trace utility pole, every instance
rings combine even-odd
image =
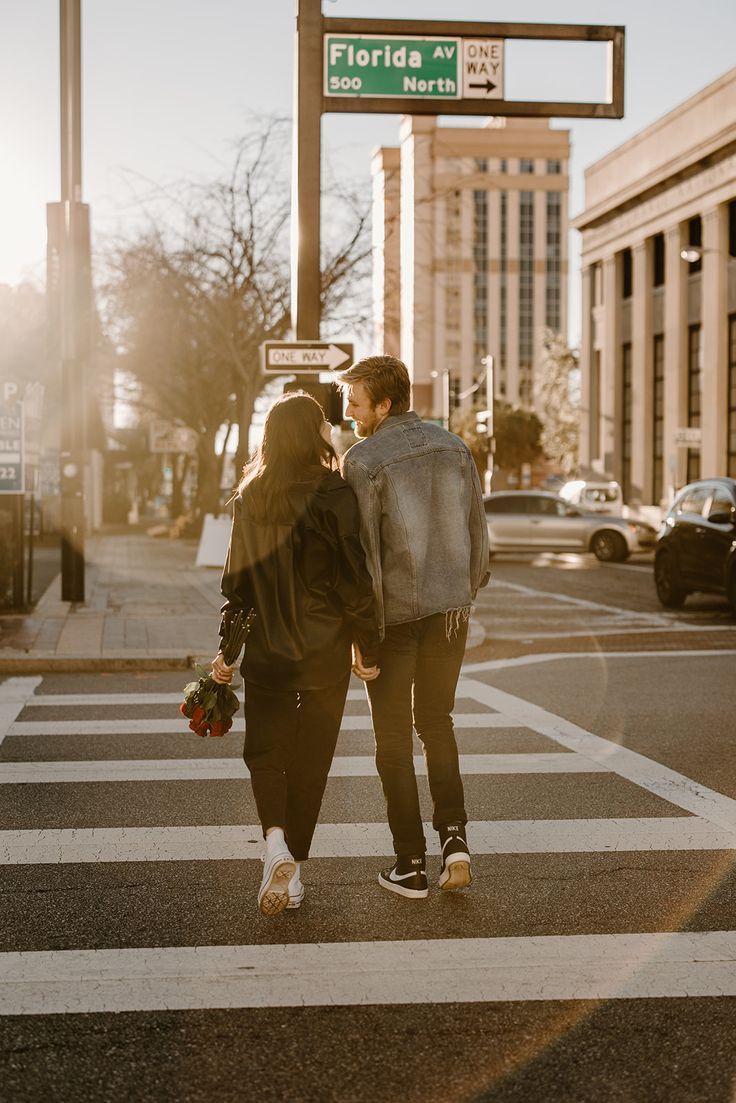
[[[296,60],[294,117],[295,121],[292,214],[292,262],[291,305],[294,336],[297,340],[318,340],[320,335],[321,293],[320,248],[321,129],[323,72],[322,65],[322,23],[321,0],[296,0]]]
[[[85,597],[84,514],[85,402],[84,360],[88,352],[89,312],[83,308],[87,290],[83,283],[85,276],[88,282],[88,212],[81,202],[81,23],[80,0],[60,0],[61,201],[59,215],[59,261],[61,376],[61,445],[60,452],[62,601],[83,602]]]

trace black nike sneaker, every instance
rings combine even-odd
[[[378,878],[379,884],[386,889],[408,898],[426,898],[428,894],[428,885],[425,866],[425,858],[423,854],[416,856],[399,856],[391,869],[381,872]]]
[[[469,886],[472,880],[469,849],[467,844],[465,828],[463,824],[452,824],[439,827],[442,862],[442,866],[439,881],[439,887],[445,891],[460,889]]]

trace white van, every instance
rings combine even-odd
[[[580,479],[568,482],[560,489],[559,496],[579,508],[584,512],[605,514],[621,516],[623,507],[623,498],[620,485],[615,481],[604,481],[584,480]]]

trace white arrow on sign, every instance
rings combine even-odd
[[[282,345],[268,344],[266,348],[266,360],[268,368],[281,368],[285,370],[302,367],[321,370],[334,371],[344,364],[352,359],[351,355],[334,344],[314,347],[299,346],[294,343],[285,343]]]

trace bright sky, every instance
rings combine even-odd
[[[82,0],[83,42],[83,199],[90,204],[95,238],[126,227],[136,193],[148,189],[144,181],[163,183],[211,177],[225,163],[232,143],[247,129],[249,114],[290,114],[295,0]],[[626,114],[623,120],[560,120],[552,124],[572,130],[571,214],[583,206],[583,168],[734,65],[736,3],[725,0],[500,0],[334,0],[323,0],[324,15],[383,18],[446,19],[621,24],[626,27]],[[27,277],[42,283],[45,272],[45,203],[59,199],[58,0],[0,3],[0,283],[14,284]],[[601,77],[595,53],[590,64],[574,55],[526,53],[508,65],[513,94],[544,97],[544,89],[568,91],[568,98],[598,96]],[[368,184],[370,151],[377,144],[397,144],[398,116],[326,116],[323,125],[325,151],[336,170]],[[576,341],[579,333],[579,279],[572,273],[570,336]],[[572,263],[577,264],[578,250],[573,239]]]

